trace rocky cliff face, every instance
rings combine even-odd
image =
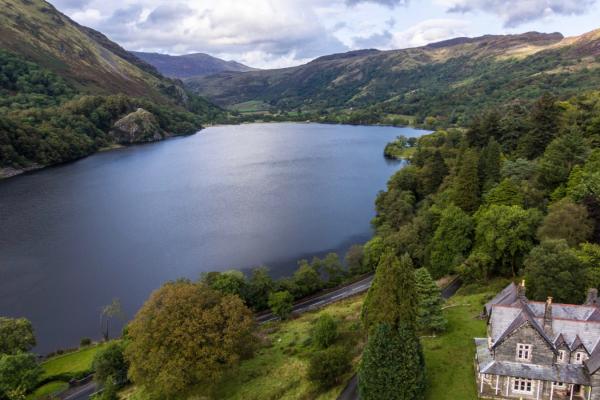
[[[154,115],[146,110],[139,108],[137,110],[116,121],[110,133],[115,139],[115,141],[121,144],[130,144],[135,143],[157,141],[165,138],[171,135],[161,129]]]

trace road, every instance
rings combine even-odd
[[[302,300],[294,304],[292,313],[298,314],[317,309],[360,293],[367,291],[371,285],[374,276],[372,275],[361,280],[338,289]],[[72,388],[59,396],[63,400],[88,400],[93,393],[98,389],[94,381],[81,386]],[[261,324],[279,319],[271,313],[265,313],[256,317],[257,322]]]
[[[358,382],[357,375],[354,375],[349,382],[337,399],[338,400],[359,400],[358,387]],[[441,293],[443,298],[447,299],[453,296],[460,287],[462,283],[459,279],[455,279],[447,286],[443,289]]]
[[[374,276],[372,275],[361,280],[338,289],[309,298],[295,303],[293,307],[292,313],[299,314],[326,306],[333,303],[363,292],[367,291],[371,285]],[[260,324],[279,319],[271,313],[268,313],[257,316],[256,319]]]

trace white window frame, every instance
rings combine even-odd
[[[531,344],[517,343],[516,356],[516,360],[519,361],[531,361],[532,359],[532,351],[533,347]]]
[[[585,352],[579,351],[575,353],[574,364],[583,364],[584,361],[587,360],[587,355]]]
[[[529,379],[518,378],[514,378],[513,381],[512,391],[515,393],[524,394],[529,394],[529,395],[533,394],[534,390],[533,384],[533,380]]]
[[[566,358],[567,354],[566,350],[559,350],[558,353],[557,361],[560,363],[568,363],[568,361]]]

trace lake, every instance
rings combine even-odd
[[[60,348],[77,346],[82,337],[100,338],[100,309],[114,298],[120,298],[127,318],[131,318],[150,293],[166,281],[184,277],[196,280],[202,272],[214,270],[245,269],[266,264],[275,278],[289,274],[296,268],[296,260],[335,251],[342,255],[352,244],[364,242],[370,238],[375,196],[401,163],[386,161],[383,156],[384,145],[398,135],[419,136],[423,131],[405,128],[283,123],[211,127],[194,135],[100,153],[75,162],[0,181],[0,315],[29,318],[33,323],[38,341],[37,352],[44,353]]]

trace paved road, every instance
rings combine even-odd
[[[304,300],[302,300],[294,304],[292,312],[298,314],[317,309],[360,293],[367,291],[371,285],[374,276],[372,275],[368,277],[356,282],[338,289]],[[256,319],[260,324],[279,319],[271,313],[259,315]]]
[[[373,279],[373,275],[356,282],[338,289],[300,301],[294,304],[293,309],[293,313],[298,314],[317,309],[327,305],[366,291],[371,285]],[[62,400],[88,400],[91,395],[98,389],[94,381],[89,383],[72,389],[60,396]],[[261,324],[279,319],[271,313],[258,315],[256,321]]]
[[[337,399],[338,400],[359,400],[358,387],[358,382],[357,375],[354,375],[349,382]],[[460,287],[462,283],[460,279],[456,279],[443,289],[441,294],[444,299],[447,299],[453,296]]]

